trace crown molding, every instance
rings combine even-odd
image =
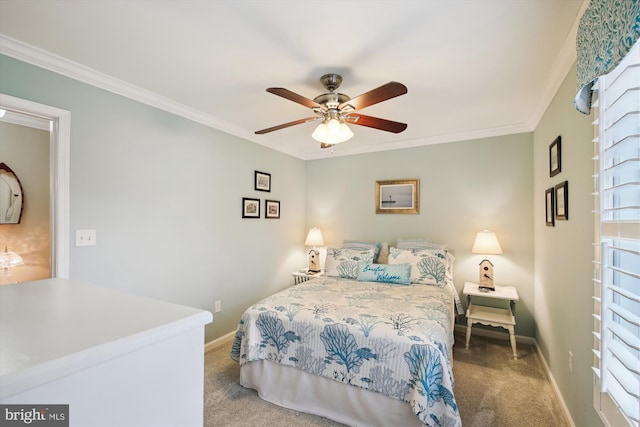
[[[341,156],[354,155],[393,150],[419,147],[431,145],[474,140],[479,139],[509,135],[531,132],[534,130],[528,123],[521,123],[519,124],[475,130],[467,132],[463,132],[439,135],[431,137],[423,137],[370,145],[365,147],[356,144],[351,146],[346,143],[336,145],[334,154],[315,153],[303,157],[303,160],[314,160],[326,158],[333,156]]]
[[[47,70],[139,102],[216,129],[232,135],[258,143],[251,133],[209,114],[202,112],[150,91],[141,88],[55,54],[12,38],[0,33],[0,53],[13,58]]]

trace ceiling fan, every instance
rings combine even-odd
[[[391,82],[353,98],[341,93],[334,92],[342,82],[342,77],[337,74],[325,74],[319,80],[328,92],[317,96],[312,100],[284,88],[268,88],[266,91],[310,108],[316,115],[260,130],[254,133],[259,134],[264,134],[296,125],[318,120],[323,120],[311,136],[321,143],[321,148],[327,148],[351,138],[353,134],[346,124],[355,124],[398,134],[407,128],[407,124],[356,113],[356,111],[375,104],[407,93],[407,87],[397,82]]]

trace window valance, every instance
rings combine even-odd
[[[640,0],[591,0],[580,21],[576,40],[577,58],[577,75],[578,91],[574,100],[576,108],[584,114],[589,114],[591,106],[591,89],[594,82],[598,77],[608,73],[623,59],[640,36]]]

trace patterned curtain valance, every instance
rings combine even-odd
[[[576,108],[584,114],[589,114],[591,106],[591,89],[596,78],[612,71],[625,56],[640,36],[640,0],[592,0],[581,19],[576,39],[577,59],[577,75],[578,91],[574,100]]]

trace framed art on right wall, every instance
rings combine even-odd
[[[561,137],[559,136],[549,145],[549,169],[550,177],[553,177],[561,172]]]
[[[545,190],[545,213],[546,217],[545,221],[547,226],[553,227],[555,225],[554,216],[554,210],[555,190],[553,187]]]
[[[565,181],[555,186],[555,215],[556,219],[561,220],[568,220],[568,181]]]

